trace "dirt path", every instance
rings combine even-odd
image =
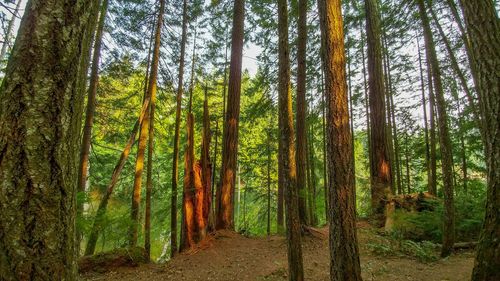
[[[287,270],[286,245],[283,237],[274,236],[269,238],[247,238],[231,232],[222,232],[213,237],[198,250],[178,256],[166,264],[162,265],[156,264],[144,265],[134,268],[121,268],[115,269],[105,274],[90,273],[83,276],[84,280],[118,280],[122,281],[135,280],[218,280],[222,281],[239,280],[243,281],[258,280],[287,280]],[[447,280],[465,281],[470,279],[473,263],[473,253],[465,252],[453,255],[447,259],[431,263],[423,263],[408,257],[383,257],[372,254],[366,246],[366,242],[372,238],[373,232],[361,227],[358,232],[359,236],[363,280],[389,280],[393,281],[406,280],[438,281]],[[303,244],[304,252],[304,263],[306,280],[329,280],[329,264],[328,241],[325,228],[311,237],[306,237]]]

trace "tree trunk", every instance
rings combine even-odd
[[[486,214],[478,246],[476,259],[472,276],[472,280],[500,280],[500,239],[498,239],[500,231],[500,216],[498,212],[500,208],[500,119],[500,82],[498,78],[500,74],[500,52],[500,23],[493,2],[488,0],[468,1],[460,0],[463,9],[467,28],[471,41],[473,71],[476,70],[477,88],[480,97],[479,102],[481,111],[483,115],[484,140],[486,153],[488,181],[487,193]]]
[[[279,154],[279,163],[282,167],[282,183],[285,194],[287,249],[288,257],[288,279],[291,281],[300,281],[304,280],[301,238],[301,225],[298,208],[298,196],[296,172],[296,164],[293,121],[292,102],[290,79],[290,64],[288,34],[288,5],[287,0],[278,0],[278,33],[279,37],[278,52],[279,68],[278,72],[279,76],[278,90],[279,124],[280,131],[279,136],[280,147]]]
[[[329,207],[330,265],[330,280],[341,281],[348,281],[361,280],[361,272],[356,230],[356,221],[354,195],[354,174],[352,156],[352,140],[349,126],[348,99],[346,75],[346,65],[344,50],[344,35],[340,0],[319,0],[318,3],[322,36],[325,42],[325,57],[324,72],[326,76],[327,126],[327,138],[329,178],[329,195],[331,203]]]
[[[80,147],[80,157],[78,173],[77,192],[81,194],[85,194],[86,182],[87,184],[89,156],[91,141],[93,123],[96,103],[96,98],[99,79],[99,67],[101,51],[103,32],[108,6],[108,0],[103,0],[101,4],[98,24],[95,36],[90,82],[88,90],[87,99],[86,113],[81,146]],[[83,215],[84,203],[82,200],[77,200],[77,215]],[[77,248],[80,249],[80,243],[83,236],[77,228]]]
[[[205,93],[203,111],[203,122],[202,141],[200,161],[201,167],[202,192],[197,195],[197,205],[201,205],[202,213],[202,217],[198,219],[199,231],[199,240],[203,240],[207,233],[209,215],[211,207],[211,173],[210,152],[211,133],[210,128],[210,120],[208,102],[208,86],[205,84]]]
[[[354,126],[353,99],[352,90],[351,67],[351,58],[349,52],[349,48],[347,48],[347,59],[348,71],[347,75],[348,79],[348,90],[349,108],[350,124],[352,147],[352,156],[354,175],[354,184],[355,188],[353,190],[355,206],[355,212],[356,210],[356,172],[355,149],[355,137]]]
[[[234,229],[234,198],[235,181],[238,147],[238,133],[240,109],[241,79],[242,56],[244,33],[245,0],[234,0],[231,60],[229,79],[227,109],[224,126],[222,156],[222,164],[220,176],[221,184],[220,193],[217,199],[217,208],[216,229]]]
[[[409,150],[408,145],[409,147],[408,140],[408,134],[406,131],[405,140],[405,161],[406,171],[407,189],[407,193],[409,194],[413,193],[411,191],[411,186],[410,169],[410,165],[409,160],[410,162]]]
[[[441,73],[430,26],[426,10],[426,6],[423,0],[418,0],[418,6],[424,32],[424,37],[426,44],[426,53],[428,61],[431,66],[431,71],[435,90],[436,105],[438,113],[438,117],[439,135],[442,163],[444,203],[445,207],[444,212],[443,239],[441,256],[445,257],[451,254],[453,247],[455,236],[454,220],[453,185],[453,173],[452,169],[453,165],[451,141],[449,135],[447,110],[441,78]]]
[[[389,145],[387,140],[386,123],[386,114],[384,98],[385,94],[382,61],[382,54],[380,36],[380,17],[377,7],[376,0],[365,0],[367,40],[368,44],[368,61],[370,108],[371,140],[370,152],[371,156],[371,197],[373,217],[379,226],[382,226],[385,221],[385,203],[390,192],[392,178],[391,165],[389,159]]]
[[[180,134],[181,112],[183,89],[183,84],[185,61],[185,52],[187,41],[187,25],[188,21],[187,8],[187,0],[183,0],[182,32],[181,39],[181,45],[178,75],[178,84],[176,98],[176,114],[175,125],[172,170],[172,183],[171,206],[171,222],[170,226],[171,230],[171,257],[173,257],[177,252],[177,198],[179,166],[179,152]]]
[[[328,178],[327,161],[327,157],[326,124],[326,106],[325,95],[324,70],[324,65],[321,73],[322,73],[321,89],[322,105],[322,120],[323,154],[323,174],[324,196],[325,214],[325,218],[328,223],[329,220],[329,209],[328,186]],[[322,52],[322,64],[324,64],[324,58],[325,56]]]
[[[306,74],[307,62],[306,58],[307,40],[307,0],[298,0],[298,18],[297,27],[298,33],[297,44],[297,80],[296,103],[296,122],[297,130],[296,134],[297,150],[296,158],[297,170],[297,188],[299,195],[299,204],[298,202],[300,222],[303,226],[308,224],[307,208],[306,199],[308,195],[306,187],[307,155],[306,118],[306,110],[307,106],[306,95]]]
[[[427,108],[427,104],[425,94],[425,88],[423,68],[422,63],[421,50],[419,41],[418,36],[416,40],[417,42],[418,52],[419,64],[420,76],[421,90],[422,100],[424,123],[424,128],[425,148],[425,153],[426,169],[428,185],[428,192],[435,195],[429,188],[431,186],[432,174],[430,163],[430,155],[429,132],[428,125]]]
[[[75,202],[80,134],[84,100],[80,90],[78,81],[87,71],[85,62],[89,60],[90,39],[95,27],[95,17],[98,7],[97,1],[39,1],[33,0],[28,2],[0,89],[0,210],[0,227],[2,233],[0,240],[0,275],[3,280],[76,280],[75,217]]]
[[[196,244],[196,235],[197,231],[196,227],[196,223],[197,211],[195,198],[196,194],[196,189],[194,165],[195,158],[194,151],[194,119],[193,114],[189,111],[187,118],[187,122],[186,126],[187,130],[187,142],[184,159],[185,168],[184,171],[183,204],[182,228],[180,246],[180,251],[184,251],[189,249]]]
[[[268,129],[267,138],[267,175],[266,179],[267,183],[267,236],[269,237],[271,233],[271,163],[271,129],[272,124],[270,121],[270,128]]]
[[[140,127],[138,149],[135,168],[135,172],[131,210],[131,225],[129,229],[129,246],[133,247],[136,246],[138,237],[139,216],[141,196],[142,175],[144,167],[144,156],[149,134],[150,121],[152,116],[149,111],[146,115]],[[161,31],[163,24],[163,17],[165,5],[165,0],[160,0],[160,6],[155,29],[155,38],[152,61],[148,84],[148,89],[146,97],[146,100],[150,100],[150,111],[153,104],[155,103],[157,87],[157,78],[160,52],[161,38]]]
[[[312,122],[309,122],[309,138],[307,142],[308,144],[308,164],[310,172],[310,176],[311,180],[310,179],[311,186],[309,190],[310,194],[311,216],[310,214],[311,220],[311,226],[317,226],[318,222],[316,211],[316,202],[317,190],[316,186],[315,161],[315,154],[313,138],[314,138],[313,126]]]

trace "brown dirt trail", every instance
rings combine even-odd
[[[268,238],[248,238],[235,233],[223,231],[212,236],[202,245],[198,249],[179,255],[165,264],[150,264],[132,268],[116,268],[104,274],[94,273],[88,273],[82,276],[84,280],[118,280],[122,281],[135,280],[171,280],[175,281],[188,280],[248,281],[271,280],[287,280],[287,269],[286,246],[284,238],[279,236],[272,236]],[[373,254],[367,247],[367,243],[377,239],[375,232],[365,224],[358,224],[358,237],[360,244],[361,259],[363,280],[418,281],[441,281],[445,280],[462,281],[469,280],[471,275],[474,256],[472,252],[463,252],[455,254],[446,259],[428,263],[422,263],[410,257],[384,257]],[[303,239],[304,267],[306,280],[329,280],[329,259],[327,229],[323,228],[313,232]]]

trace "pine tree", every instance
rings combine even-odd
[[[279,64],[278,80],[279,78],[278,93],[279,123],[279,139],[280,145],[278,154],[283,187],[285,202],[287,247],[288,259],[288,276],[290,281],[300,281],[304,280],[301,239],[301,225],[298,207],[298,198],[296,166],[294,134],[290,77],[290,66],[288,34],[288,5],[287,0],[278,0],[278,30],[279,42],[278,46]]]
[[[231,58],[229,77],[229,81],[227,107],[224,125],[221,174],[220,175],[221,185],[220,192],[217,197],[217,208],[216,229],[234,229],[234,194],[238,147],[238,133],[240,106],[241,82],[242,53],[243,49],[245,8],[245,0],[234,0]]]
[[[362,280],[356,230],[356,220],[354,196],[354,171],[352,141],[349,123],[348,97],[346,75],[346,62],[344,50],[344,35],[340,0],[319,0],[318,4],[322,36],[324,41],[324,69],[326,86],[327,122],[327,138],[329,178],[328,182],[330,203],[329,207],[330,269],[330,280],[334,281],[347,280]]]
[[[377,0],[365,0],[366,18],[366,28],[368,52],[369,95],[370,111],[370,122],[371,128],[370,133],[371,139],[370,143],[371,179],[371,190],[372,214],[378,225],[383,226],[385,222],[385,203],[390,192],[392,178],[391,165],[389,158],[389,147],[386,130],[387,126],[383,68],[382,63],[381,29],[380,24],[380,17],[378,9]]]

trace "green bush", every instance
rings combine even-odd
[[[442,237],[443,205],[438,201],[432,201],[428,204],[433,204],[433,208],[420,212],[410,212],[402,210],[397,210],[394,215],[394,225],[392,235],[403,239],[415,241],[431,241],[435,243],[441,243]],[[478,239],[484,216],[484,195],[466,194],[458,194],[455,198],[455,221],[456,241],[474,241]]]

